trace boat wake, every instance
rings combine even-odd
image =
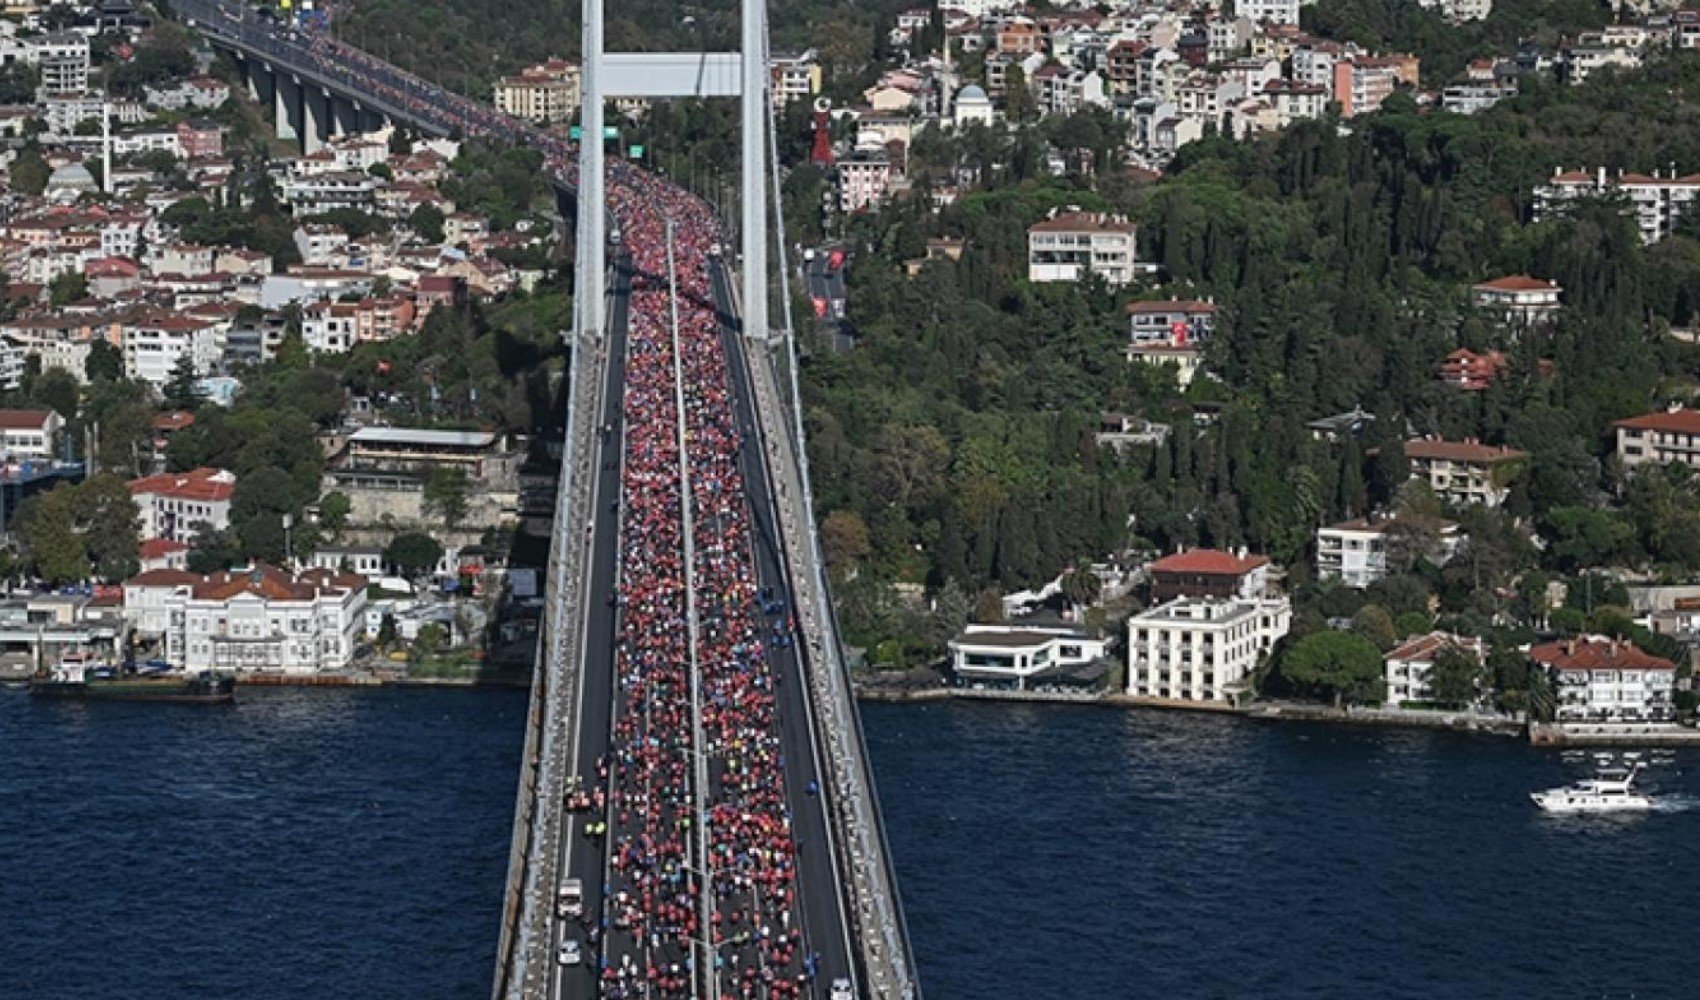
[[[1652,801],[1652,811],[1664,813],[1675,813],[1700,810],[1700,795],[1684,794],[1669,794],[1656,796]]]

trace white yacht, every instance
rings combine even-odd
[[[1626,771],[1603,771],[1593,779],[1585,780],[1563,787],[1530,793],[1531,798],[1542,810],[1557,813],[1588,813],[1651,810],[1653,803],[1650,797],[1634,789],[1633,784],[1635,777],[1645,765],[1637,762]]]

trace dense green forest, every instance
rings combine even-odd
[[[350,42],[446,86],[477,96],[488,96],[494,78],[552,56],[578,55],[581,0],[482,0],[475,4],[460,0],[365,0],[340,12],[335,31]],[[884,51],[885,32],[894,22],[896,13],[914,4],[903,0],[774,0],[770,3],[771,45],[777,52],[816,48],[829,72],[849,78],[863,74]],[[606,4],[605,42],[609,51],[711,51],[735,48],[738,36],[737,0],[712,0],[683,4],[668,0],[610,0]]]
[[[1287,563],[1304,584],[1307,544],[1316,525],[1383,505],[1435,506],[1403,485],[1403,431],[1474,437],[1527,449],[1533,459],[1504,512],[1456,511],[1473,535],[1468,557],[1437,573],[1414,567],[1372,595],[1391,612],[1425,611],[1432,593],[1448,612],[1490,619],[1528,606],[1552,574],[1616,562],[1695,568],[1696,487],[1681,476],[1621,480],[1609,462],[1608,421],[1693,394],[1700,356],[1659,332],[1691,321],[1700,266],[1700,225],[1646,248],[1616,204],[1583,204],[1566,218],[1531,223],[1531,190],[1559,164],[1635,168],[1700,164],[1700,133],[1691,107],[1670,97],[1700,85],[1700,60],[1679,56],[1632,75],[1566,89],[1530,82],[1526,95],[1475,117],[1417,113],[1406,99],[1340,133],[1333,122],[1312,122],[1257,143],[1209,140],[1186,147],[1168,175],[1155,185],[1111,172],[1094,179],[1040,177],[1028,135],[915,147],[948,169],[976,160],[986,184],[936,217],[913,199],[855,221],[850,311],[864,338],[851,353],[814,352],[807,371],[811,452],[850,633],[862,642],[925,632],[925,617],[901,612],[887,584],[906,581],[967,592],[1038,583],[1078,560],[1124,546],[1246,545]],[[1024,228],[1059,204],[1124,211],[1140,222],[1141,255],[1163,263],[1169,283],[1133,294],[1214,297],[1224,314],[1206,360],[1219,377],[1180,393],[1166,375],[1121,361],[1126,296],[1095,286],[1029,286],[1024,277]],[[1468,283],[1524,271],[1562,283],[1567,307],[1556,329],[1513,342],[1467,305]],[[1459,393],[1434,379],[1435,364],[1456,345],[1508,349],[1514,370],[1486,393]],[[1175,427],[1166,446],[1118,455],[1094,447],[1091,431],[1101,409],[1138,413]],[[1315,441],[1304,422],[1360,405],[1379,417],[1363,441]],[[934,235],[964,238],[962,262],[934,261],[910,280],[897,267]],[[1536,526],[1548,550],[1534,548],[1516,523]],[[1554,363],[1551,377],[1536,377],[1538,358]]]

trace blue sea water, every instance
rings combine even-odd
[[[1650,769],[1647,784],[1668,797],[1658,813],[1626,818],[1559,819],[1539,814],[1525,793],[1588,775],[1593,758],[1536,749],[1504,737],[1256,721],[1216,716],[1098,708],[937,703],[863,708],[924,989],[933,998],[1351,998],[1443,1000],[1700,997],[1689,919],[1700,884],[1691,850],[1700,829],[1700,754],[1685,751]]]
[[[526,701],[524,692],[472,690],[244,690],[235,707],[37,701],[16,690],[0,691],[0,998],[137,1000],[488,997],[497,934]]]
[[[1506,739],[1086,708],[947,703],[863,708],[925,993],[934,1000],[1106,998],[1681,998],[1700,997],[1687,924],[1700,883],[1690,853],[1700,827],[1700,754],[1683,752],[1650,771],[1668,806],[1635,819],[1555,820],[1536,813],[1524,793],[1578,777],[1590,763]],[[488,996],[526,695],[507,691],[248,690],[234,709],[41,702],[0,690],[0,1000],[82,998],[477,998]]]

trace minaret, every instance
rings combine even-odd
[[[102,123],[103,171],[101,181],[101,190],[109,195],[113,192],[112,169],[112,141],[110,125],[111,105],[110,99],[103,101],[102,112]]]

